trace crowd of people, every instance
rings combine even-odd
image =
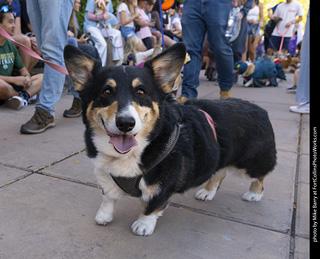
[[[302,7],[300,3],[292,0],[287,0],[267,10],[269,19],[262,38],[260,33],[264,23],[263,14],[263,5],[257,0],[208,1],[203,4],[199,1],[187,1],[183,4],[175,3],[160,16],[159,0],[121,0],[115,11],[111,0],[87,0],[86,4],[83,28],[79,27],[76,14],[80,10],[81,0],[30,1],[26,0],[0,0],[0,26],[16,40],[33,50],[47,60],[64,67],[63,52],[65,45],[72,44],[95,59],[100,60],[103,66],[109,65],[107,54],[112,53],[112,65],[138,65],[159,51],[162,47],[167,48],[179,41],[184,41],[192,60],[185,66],[182,84],[182,94],[177,101],[181,103],[190,98],[196,98],[199,84],[199,75],[204,55],[209,57],[206,74],[209,79],[217,78],[220,89],[220,99],[231,98],[231,90],[237,75],[234,71],[234,65],[237,61],[252,62],[265,55],[274,56],[275,52],[281,51],[285,54],[298,55],[297,48],[302,40]],[[38,61],[0,35],[0,103],[14,109],[20,109],[36,99],[35,113],[29,121],[21,126],[21,133],[28,134],[40,133],[55,125],[54,121],[55,111],[54,106],[59,100],[66,80],[74,99],[70,109],[66,110],[63,115],[69,118],[81,116],[81,100],[69,77],[44,64],[44,74],[31,75],[31,71]],[[231,39],[225,35],[231,9],[239,6],[237,36]]]

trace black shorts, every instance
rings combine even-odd
[[[23,86],[19,86],[14,84],[10,84],[14,89],[15,91],[20,92],[25,88]]]

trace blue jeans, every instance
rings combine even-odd
[[[310,102],[310,8],[308,11],[306,24],[305,27],[305,31],[302,43],[300,58],[301,56],[301,64],[300,71],[297,88],[296,99],[297,102]]]
[[[126,41],[129,37],[134,36],[139,36],[135,33],[135,29],[132,27],[125,26],[121,26],[120,29],[122,37],[124,37]]]
[[[28,15],[35,33],[39,50],[40,50],[44,59],[65,67],[63,53],[64,48],[67,43],[67,28],[73,6],[75,0],[56,0],[52,1],[42,0],[27,0],[27,5]],[[45,64],[44,68],[43,83],[39,98],[39,102],[35,106],[45,110],[54,116],[55,112],[54,106],[60,99],[65,79],[65,75],[55,70],[46,64]]]
[[[185,0],[184,3],[182,19],[182,33],[183,41],[186,45],[187,49],[191,56],[191,61],[185,66],[184,71],[182,89],[182,95],[188,98],[196,98],[198,94],[197,89],[199,85],[199,76],[202,60],[202,51],[205,34],[207,31],[210,48],[213,52],[216,62],[216,67],[218,74],[218,80],[221,91],[226,91],[232,88],[234,78],[233,63],[234,63],[231,45],[225,35],[229,13],[232,7],[232,0]]]

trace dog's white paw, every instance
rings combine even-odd
[[[195,198],[199,200],[205,201],[209,201],[213,199],[215,197],[217,189],[211,190],[213,191],[209,191],[205,189],[201,189],[197,191],[195,195]]]
[[[96,223],[99,225],[106,225],[106,224],[111,222],[113,219],[113,213],[111,213],[104,211],[100,208],[97,213],[95,219]]]
[[[157,219],[158,218],[153,216],[155,215],[147,216],[140,215],[140,216],[133,224],[131,228],[133,233],[136,235],[143,236],[148,236],[152,234],[153,234],[156,225]]]
[[[242,197],[243,200],[252,202],[256,202],[260,201],[263,195],[264,194],[260,194],[254,193],[250,191],[249,191],[245,193]]]

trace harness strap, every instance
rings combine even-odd
[[[213,120],[211,116],[206,112],[200,109],[198,109],[202,112],[203,112],[208,122],[208,123],[210,126],[213,132],[213,134],[215,138],[216,142],[218,142],[217,140],[217,136],[216,131],[215,129]]]
[[[141,190],[139,188],[139,184],[142,177],[142,175],[141,175],[134,177],[129,178],[125,177],[115,177],[111,175],[111,176],[116,184],[125,192],[133,197],[140,197],[142,194]]]

